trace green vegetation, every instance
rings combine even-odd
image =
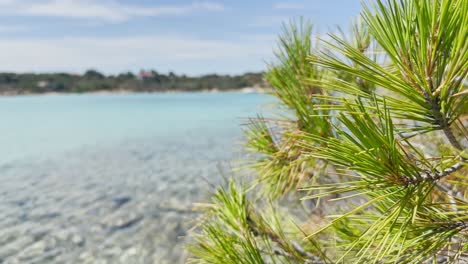
[[[161,74],[154,71],[143,71],[136,75],[130,72],[113,76],[106,76],[94,70],[88,70],[84,75],[76,75],[64,73],[46,74],[28,74],[0,73],[0,94],[21,94],[55,92],[70,92],[77,93],[99,91],[116,91],[121,90],[139,92],[189,91],[196,91],[217,89],[221,91],[226,90],[239,89],[247,87],[266,87],[261,73],[248,73],[236,76],[220,75],[215,74],[196,77],[180,76],[173,73],[165,74]]]
[[[257,154],[249,167],[256,171],[254,179],[238,178],[216,191],[211,203],[199,205],[203,211],[190,246],[194,263],[468,263],[468,251],[467,116],[468,34],[468,0],[377,0],[365,5],[361,17],[351,28],[350,33],[331,35],[320,41],[313,40],[313,29],[307,22],[291,23],[282,34],[276,62],[269,67],[266,77],[279,101],[278,118],[254,117],[246,128],[247,147]]]

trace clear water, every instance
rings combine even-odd
[[[188,229],[193,225],[191,203],[206,199],[211,186],[206,183],[217,183],[221,180],[219,167],[243,155],[241,150],[242,134],[240,125],[247,118],[262,112],[273,99],[266,95],[233,93],[206,94],[202,93],[182,93],[178,94],[75,95],[26,96],[0,98],[0,209],[0,263],[182,263],[186,256],[182,246]]]
[[[44,158],[68,150],[84,146],[98,146],[109,145],[131,139],[144,138],[157,141],[172,140],[177,140],[181,137],[193,137],[194,141],[201,138],[225,138],[227,142],[240,135],[239,124],[247,117],[254,115],[268,100],[268,96],[256,94],[226,93],[211,94],[197,93],[181,93],[179,94],[141,94],[119,95],[63,95],[8,97],[0,98],[0,164],[14,160],[26,158]]]

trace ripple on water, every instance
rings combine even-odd
[[[235,157],[231,149],[241,133],[238,125],[244,121],[238,119],[254,115],[262,104],[269,102],[270,98],[261,95],[229,93],[209,94],[193,94],[88,95],[6,97],[0,98],[0,181],[0,263],[181,263],[186,254],[182,246],[186,232],[192,223],[191,203],[205,198],[207,188],[212,188],[206,182],[217,183],[220,179],[217,164]]]
[[[212,139],[205,142],[178,141],[161,144],[150,144],[151,140],[139,141],[129,141],[110,147],[94,148],[83,148],[69,152],[61,156],[37,162],[29,160],[10,163],[2,167],[2,177],[6,183],[0,186],[1,203],[0,210],[5,213],[0,219],[0,262],[11,263],[67,263],[107,261],[109,263],[182,263],[186,255],[182,245],[194,214],[190,203],[206,198],[206,180],[215,183],[219,181],[218,164],[235,157],[233,153],[225,152],[233,146],[227,146],[225,141],[217,142]],[[190,153],[187,149],[204,149]]]

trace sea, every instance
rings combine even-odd
[[[184,246],[189,241],[189,235],[199,215],[194,209],[193,203],[209,201],[210,195],[230,174],[233,167],[248,156],[244,149],[242,125],[257,114],[270,112],[274,101],[268,94],[222,93],[102,94],[14,96],[0,98],[0,263],[184,263],[189,256]]]

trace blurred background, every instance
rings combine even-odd
[[[316,25],[317,36],[326,37],[326,32],[337,32],[337,26],[346,27],[360,9],[359,0],[259,1],[201,1],[33,0],[0,0],[0,162],[0,263],[183,263],[187,256],[183,247],[186,235],[197,215],[192,209],[192,203],[206,201],[213,186],[222,182],[222,174],[227,173],[245,158],[241,126],[247,118],[260,113],[268,115],[275,100],[267,94],[269,87],[261,75],[271,61],[282,23],[298,17],[309,19]]]

